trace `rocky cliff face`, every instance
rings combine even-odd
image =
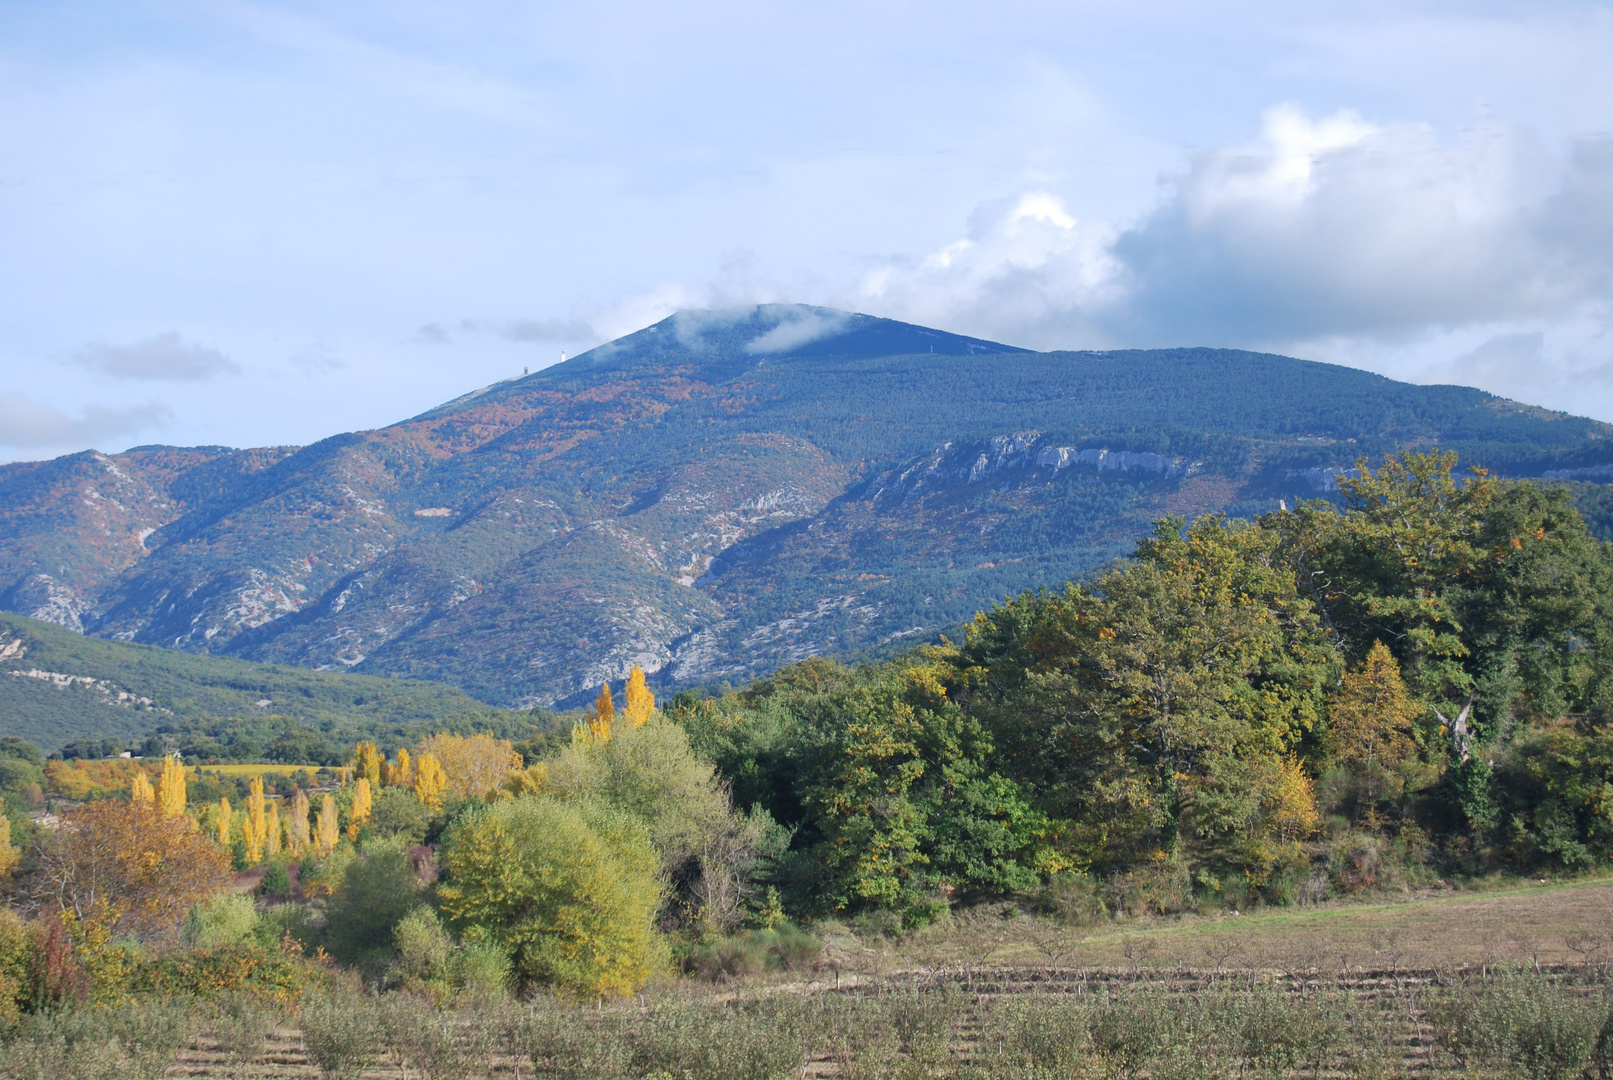
[[[1440,442],[1512,475],[1603,475],[1613,454],[1607,425],[1510,406],[1475,390],[1409,387],[1360,372],[1271,356],[1202,350],[1147,353],[1039,354],[848,313],[776,305],[732,313],[686,313],[538,374],[486,388],[390,428],[335,437],[305,449],[152,448],[0,467],[0,605],[93,635],[302,666],[445,680],[499,705],[567,703],[640,664],[665,687],[750,678],[809,655],[877,652],[934,635],[1010,592],[1065,581],[1124,551],[1157,515],[1259,509],[1316,493],[1357,456]]]

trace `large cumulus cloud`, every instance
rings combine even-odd
[[[1495,125],[1448,137],[1426,125],[1374,122],[1348,111],[1317,118],[1288,105],[1268,111],[1254,139],[1200,153],[1177,175],[1167,178],[1158,206],[1129,225],[1078,220],[1078,195],[1042,189],[978,209],[966,236],[922,259],[884,259],[867,270],[859,292],[865,306],[1038,346],[1211,344],[1276,347],[1332,340],[1396,340],[1486,326],[1517,334],[1519,322],[1567,319],[1606,310],[1613,274],[1613,139],[1590,139],[1557,156],[1523,132]]]

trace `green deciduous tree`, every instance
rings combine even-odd
[[[630,814],[596,801],[525,797],[474,808],[455,823],[445,838],[443,865],[447,880],[439,889],[441,911],[472,941],[488,941],[506,950],[518,979],[527,984],[547,984],[579,996],[624,995],[635,991],[666,965],[668,953],[653,923],[660,904],[659,861],[647,828]]]

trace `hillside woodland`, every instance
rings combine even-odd
[[[660,706],[638,670],[618,702],[607,684],[563,741],[438,733],[404,746],[359,742],[337,770],[206,770],[180,760],[48,761],[23,739],[0,739],[10,905],[0,916],[0,1008],[13,1023],[9,1054],[67,1056],[99,1046],[61,1018],[91,1007],[150,1018],[164,1001],[203,999],[223,1018],[298,1007],[309,1051],[333,1077],[381,1052],[379,1009],[396,1011],[394,1059],[437,1077],[404,1031],[430,1013],[450,1048],[481,1020],[451,1017],[456,1002],[495,1003],[513,994],[552,1004],[511,1015],[512,1054],[542,1075],[659,1075],[669,1062],[695,1076],[799,1076],[805,1048],[865,1030],[871,1048],[896,1031],[885,1068],[947,1076],[948,1047],[921,1049],[926,1024],[952,1030],[956,996],[880,997],[864,1013],[755,1004],[724,1019],[751,1072],[731,1073],[707,1059],[718,1032],[709,1013],[569,1014],[563,1002],[618,999],[667,980],[810,968],[828,933],[904,934],[1005,897],[1067,921],[1302,903],[1500,873],[1577,874],[1612,860],[1613,547],[1590,536],[1566,490],[1455,471],[1454,453],[1406,453],[1339,478],[1343,506],[1317,501],[1248,520],[1165,518],[1129,557],[1083,584],[1022,595],[976,616],[962,639],[857,667],[814,658],[721,697],[685,693]],[[1002,1017],[1033,1042],[975,1057],[1004,1077],[1091,1066],[1095,1075],[1149,1075],[1184,1047],[1208,1046],[1194,1075],[1291,1074],[1383,1042],[1347,990],[1286,995],[1252,983],[1229,998],[1203,992],[1169,1011],[1183,1030],[1167,1037],[1158,1000],[1135,988],[1055,1011]],[[1605,988],[1517,977],[1424,1003],[1455,1060],[1513,1075],[1567,1076],[1607,1052]],[[132,1035],[107,1051],[126,1063],[142,1043]]]

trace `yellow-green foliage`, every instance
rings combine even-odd
[[[696,755],[683,728],[656,715],[641,725],[618,723],[610,740],[577,739],[546,764],[542,777],[517,774],[542,792],[563,799],[583,799],[606,803],[631,815],[648,828],[668,879],[677,874],[684,887],[672,898],[674,910],[719,929],[732,930],[740,913],[741,878],[760,829],[759,823],[734,813],[726,789],[710,764]],[[507,784],[505,789],[520,795],[517,785]]]
[[[184,933],[187,943],[202,949],[213,949],[247,943],[258,927],[258,916],[251,896],[239,894],[223,894],[211,898],[192,908],[187,918]]]
[[[529,797],[499,802],[474,810],[453,827],[445,844],[444,865],[450,883],[439,890],[441,910],[464,930],[467,941],[485,940],[503,947],[522,982],[549,984],[577,996],[627,995],[638,989],[667,963],[667,948],[653,924],[661,894],[657,876],[660,861],[644,826],[628,814],[593,801]]]
[[[28,924],[9,907],[0,907],[0,1023],[9,1024],[18,1017],[19,1003],[26,990],[28,979],[28,968],[34,945],[34,933]]]

